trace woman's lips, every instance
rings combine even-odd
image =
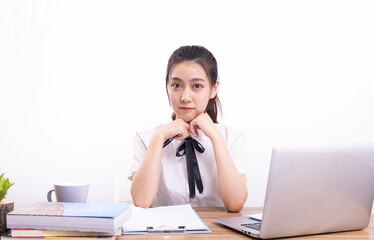
[[[188,111],[192,110],[195,108],[185,107],[180,107],[181,110]]]

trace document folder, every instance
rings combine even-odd
[[[122,225],[122,234],[177,234],[200,233],[210,233],[211,231],[189,204],[185,205],[181,205],[161,207],[149,208],[146,209],[132,206],[132,217]]]

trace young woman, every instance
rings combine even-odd
[[[130,180],[132,180],[131,193],[135,206],[145,207],[184,204],[190,204],[194,206],[225,206],[228,211],[240,211],[247,198],[247,190],[245,172],[246,160],[246,147],[243,134],[227,127],[217,123],[217,114],[220,104],[217,95],[219,84],[216,58],[206,48],[199,46],[183,46],[176,50],[170,57],[167,68],[166,83],[167,92],[173,112],[171,122],[137,133],[135,141],[134,161],[132,166]]]

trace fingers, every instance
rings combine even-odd
[[[166,139],[171,138],[173,138],[177,140],[182,140],[186,138],[191,134],[198,139],[199,135],[198,130],[199,129],[204,132],[204,134],[208,136],[211,131],[212,125],[214,126],[214,124],[208,114],[204,113],[202,113],[199,115],[189,123],[186,122],[181,119],[177,119],[165,125],[164,129],[163,127],[164,136],[166,136]]]
[[[178,136],[174,137],[174,139],[178,140],[182,140],[189,136],[189,131],[190,127],[188,123],[187,123],[182,120],[181,120],[178,127],[179,131]]]
[[[210,117],[207,113],[202,113],[190,122],[190,131],[195,137],[199,137],[198,131],[196,130],[200,129],[206,136],[210,138],[214,135],[216,131],[216,127],[215,127],[213,122]]]
[[[199,135],[197,131],[198,127],[199,128],[197,123],[198,122],[194,120],[190,122],[190,131],[197,139],[199,136]]]

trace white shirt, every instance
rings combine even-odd
[[[189,197],[189,191],[186,161],[186,156],[177,157],[176,152],[182,142],[181,140],[174,140],[162,150],[159,185],[158,192],[152,207],[161,206],[185,204],[190,204],[194,207],[201,207],[205,206],[216,207],[220,207],[224,206],[219,193],[217,170],[213,147],[209,138],[200,130],[198,130],[199,136],[197,139],[192,134],[191,137],[196,139],[206,150],[202,153],[195,151],[197,159],[204,189],[203,193],[200,194],[196,187],[196,195],[193,199]],[[223,136],[225,140],[232,159],[239,173],[246,175],[246,167],[247,159],[245,139],[243,133],[237,131],[220,124],[215,124]],[[134,159],[131,168],[129,179],[132,180],[132,176],[139,168],[147,150],[151,137],[156,129],[161,126],[157,126],[141,132],[136,133],[134,144]]]

